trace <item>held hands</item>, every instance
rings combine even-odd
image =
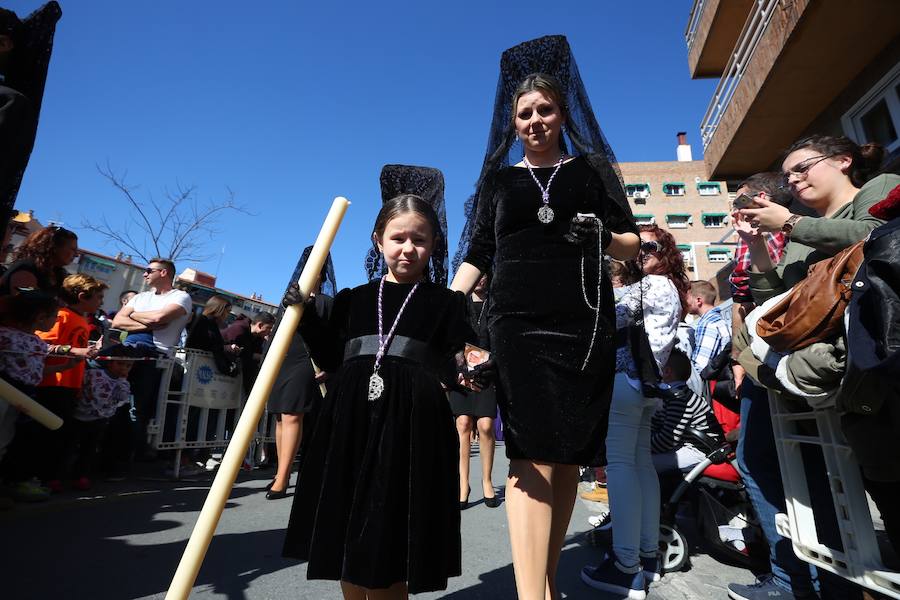
[[[787,208],[762,197],[756,197],[755,202],[760,208],[748,208],[737,211],[743,218],[748,220],[750,225],[762,232],[779,232],[792,215],[792,214]]]
[[[591,247],[596,245],[598,232],[600,231],[602,224],[599,218],[579,215],[577,215],[571,219],[569,230],[563,237],[570,243],[583,246]],[[612,239],[612,234],[607,228],[602,228],[601,240],[601,249],[607,248]]]
[[[475,367],[469,368],[465,358],[464,352],[460,351],[455,356],[458,376],[457,383],[473,391],[478,392],[491,385],[496,376],[496,369],[494,360],[491,358]]]

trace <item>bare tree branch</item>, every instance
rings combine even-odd
[[[134,193],[140,188],[126,184],[127,171],[117,174],[107,161],[106,167],[97,166],[98,172],[112,184],[126,199],[130,207],[128,218],[120,227],[114,227],[102,216],[99,223],[82,220],[82,228],[100,234],[119,251],[130,254],[146,262],[155,256],[181,262],[201,262],[212,257],[214,253],[203,253],[213,236],[219,233],[217,226],[220,218],[231,210],[250,216],[255,216],[245,206],[235,203],[235,196],[231,189],[226,187],[227,199],[219,201],[209,200],[202,208],[197,198],[197,188],[193,185],[186,186],[176,181],[174,192],[168,188],[163,189],[164,201],[157,201],[149,192],[145,203],[139,202]],[[129,226],[135,227],[142,235],[143,241],[139,241],[131,232]]]

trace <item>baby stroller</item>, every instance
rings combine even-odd
[[[737,470],[734,450],[730,442],[719,443],[700,431],[688,429],[685,433],[695,447],[706,453],[706,458],[686,474],[661,509],[659,546],[661,555],[661,572],[679,571],[688,566],[691,541],[699,541],[714,558],[749,568],[763,561],[767,555],[761,529]],[[698,540],[690,540],[675,518],[681,508],[696,518]]]

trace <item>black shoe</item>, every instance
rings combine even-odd
[[[286,490],[275,491],[270,489],[266,494],[266,500],[274,500],[286,498],[288,495]]]
[[[267,491],[271,490],[275,482],[275,479],[274,479],[268,483],[265,487],[264,489]]]
[[[500,505],[500,501],[497,496],[488,497],[484,498],[484,505],[490,508],[495,508]]]
[[[464,510],[468,508],[469,504],[469,496],[472,488],[468,488],[468,490],[465,499],[459,501],[459,506],[460,510]]]

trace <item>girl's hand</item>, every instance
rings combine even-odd
[[[748,208],[738,211],[742,217],[750,221],[750,225],[763,232],[779,232],[792,214],[787,208],[762,197],[756,197],[755,202],[761,207],[757,208]]]
[[[315,374],[314,378],[316,383],[321,384],[327,381],[329,377],[327,372],[323,371],[320,371]]]

